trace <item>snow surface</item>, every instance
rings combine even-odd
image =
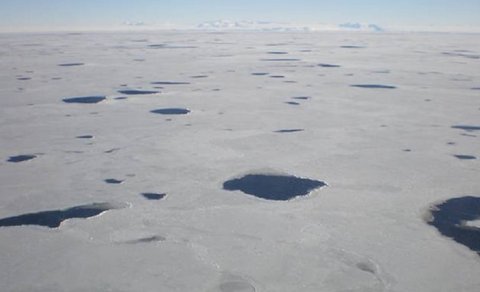
[[[426,210],[436,202],[465,195],[480,196],[479,160],[458,160],[453,154],[480,156],[480,132],[451,128],[455,125],[480,126],[480,91],[470,89],[480,87],[480,58],[480,37],[472,34],[419,34],[216,32],[178,32],[0,34],[0,218],[101,202],[125,202],[129,208],[110,210],[92,218],[65,220],[57,230],[38,226],[0,227],[0,291],[410,291],[477,291],[480,286],[480,256],[466,247],[446,238],[425,222]],[[283,173],[326,182],[329,186],[315,190],[308,196],[282,202],[265,200],[241,193],[222,190],[224,181],[251,173]],[[106,95],[106,100],[96,104],[67,104],[63,98]],[[149,112],[159,108],[189,108],[190,114],[167,116]],[[161,90],[158,94],[124,96],[118,90]],[[393,89],[352,88],[352,84],[383,84],[397,87]],[[141,193],[167,193],[166,198],[156,201],[146,200]],[[36,155],[34,159],[17,163],[8,162],[9,156]],[[279,58],[293,58],[301,61],[261,61],[276,58],[270,51],[285,51]],[[286,103],[299,96],[311,97],[292,105]],[[186,82],[190,84],[151,84],[158,81]],[[277,133],[282,129],[305,129],[294,133]],[[122,180],[123,184],[106,184],[108,178]],[[341,65],[337,68],[319,67],[321,63]],[[70,63],[84,63],[77,66],[57,66]],[[90,134],[93,139],[77,139]],[[262,71],[268,75],[251,75]]]

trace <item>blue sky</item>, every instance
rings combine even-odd
[[[116,25],[126,21],[140,21],[153,24],[166,22],[182,24],[193,24],[209,20],[225,19],[232,20],[257,20],[278,21],[298,23],[315,23],[368,22],[383,25],[394,25],[473,26],[480,27],[480,0],[398,0],[394,1],[382,0],[334,0],[330,1],[316,0],[296,0],[292,1],[272,0],[240,0],[236,1],[224,0],[65,0],[0,0],[1,4],[0,15],[0,27],[16,27],[47,26],[52,27],[59,26],[93,26]]]

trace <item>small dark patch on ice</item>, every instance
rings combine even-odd
[[[190,110],[183,108],[164,108],[160,109],[152,110],[151,112],[156,114],[169,115],[182,115],[190,113]]]
[[[122,204],[100,203],[92,203],[94,204],[83,205],[61,210],[44,211],[35,213],[29,213],[17,216],[0,219],[0,227],[28,225],[37,225],[52,228],[58,228],[63,221],[74,218],[87,218],[95,216],[109,210],[124,208],[127,206]]]
[[[103,152],[109,154],[117,151],[121,149],[119,148],[114,148],[110,149]]]
[[[31,80],[31,77],[18,77],[17,80],[24,81]]]
[[[450,56],[461,57],[471,59],[480,59],[480,55],[474,54],[469,51],[455,51],[451,52],[444,52],[441,54]]]
[[[286,104],[293,105],[300,105],[300,103],[291,101],[287,102],[285,102]]]
[[[165,237],[157,235],[152,235],[154,236],[150,236],[132,240],[126,241],[123,243],[127,244],[131,244],[148,243],[157,242],[161,241],[165,241],[166,239]]]
[[[269,74],[270,73],[260,72],[254,72],[256,73],[251,73],[251,75],[258,76],[264,76]]]
[[[143,95],[154,94],[159,93],[159,91],[149,90],[140,90],[132,89],[129,89],[125,90],[119,90],[118,92],[122,94],[131,95]]]
[[[267,43],[269,44],[265,44],[265,46],[284,46],[289,44],[287,43]]]
[[[356,264],[356,267],[361,270],[365,272],[372,273],[370,274],[374,274],[376,273],[376,269],[374,265],[370,263],[366,262],[360,262]]]
[[[118,100],[124,100],[128,99],[128,97],[122,96],[120,97],[116,97],[113,99]]]
[[[179,45],[161,44],[151,44],[153,45],[148,45],[149,48],[160,49],[193,49],[197,48],[196,46],[186,45]]]
[[[283,78],[286,76],[280,75],[272,75],[268,77],[272,78]]]
[[[91,139],[95,137],[92,135],[80,135],[82,136],[78,136],[75,138],[82,139]]]
[[[292,99],[299,100],[307,100],[312,98],[308,96],[295,96],[297,97],[292,97]]]
[[[278,51],[271,51],[266,53],[268,54],[281,55],[288,54],[288,52]]]
[[[206,75],[193,75],[195,76],[190,76],[190,78],[197,79],[206,78],[210,76]]]
[[[480,228],[474,226],[470,226],[466,224],[468,221],[472,221],[480,219],[480,197],[466,196],[465,197],[453,198],[435,205],[430,208],[430,218],[428,218],[427,223],[435,227],[441,234],[454,240],[457,242],[466,246],[480,255]]]
[[[480,90],[480,87],[474,87],[472,88],[470,89],[472,90]]]
[[[321,181],[320,181],[296,177],[297,176],[281,175],[259,174],[249,174],[240,178],[228,180],[223,185],[223,189],[232,191],[239,190],[247,194],[256,196],[257,197],[270,200],[288,200],[298,196],[304,196],[306,195],[315,189],[325,186],[327,184]]]
[[[187,85],[191,83],[187,82],[171,81],[158,81],[154,82],[151,82],[151,84],[162,85]]]
[[[340,46],[340,48],[353,49],[358,49],[365,48],[364,46],[350,45],[342,45],[344,46]]]
[[[79,66],[81,66],[85,64],[83,63],[65,63],[61,64],[58,64],[58,66],[66,67]]]
[[[106,99],[106,97],[104,96],[87,96],[85,97],[79,97],[65,98],[62,100],[66,103],[72,103],[91,104],[98,103]]]
[[[374,72],[372,73],[383,74],[389,74],[390,72],[390,70],[376,70],[371,72]]]
[[[457,143],[453,142],[448,142],[447,145],[455,145]]]
[[[411,152],[413,150],[409,149],[403,149],[404,152]]]
[[[280,133],[290,133],[304,131],[304,129],[280,129],[282,130],[277,130],[273,132]]]
[[[451,128],[464,130],[468,132],[479,131],[480,131],[480,126],[461,125],[453,125],[455,126],[451,126]]]
[[[104,181],[109,184],[119,184],[123,183],[123,180],[119,180],[111,178],[107,179],[104,180]]]
[[[149,200],[158,200],[162,199],[166,197],[166,193],[141,193],[142,196]]]
[[[25,155],[12,156],[6,161],[15,163],[31,160],[37,157],[36,155],[27,154]]]
[[[322,64],[318,64],[319,67],[330,68],[337,68],[341,67],[340,65],[332,64],[320,63]]]
[[[455,155],[453,156],[461,160],[473,160],[478,159],[475,156],[471,155]]]
[[[388,85],[374,84],[353,84],[355,85],[351,85],[351,87],[365,88],[376,89],[394,89],[397,87],[395,86]]]

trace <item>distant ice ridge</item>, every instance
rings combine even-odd
[[[310,24],[304,25],[281,22],[261,21],[241,21],[219,20],[212,21],[203,22],[197,25],[196,28],[202,30],[240,30],[263,31],[346,31],[359,31],[382,32],[385,30],[378,25],[374,24],[348,23],[338,24],[340,25],[332,24]]]
[[[383,28],[378,25],[374,24],[368,24],[356,23],[352,23],[348,22],[348,23],[339,24],[338,27],[343,30],[362,31],[368,31],[381,32],[385,31]]]
[[[286,23],[278,23],[267,21],[241,21],[219,20],[213,21],[208,21],[201,23],[197,25],[197,29],[208,30],[251,30],[258,31],[256,30],[267,31],[310,31],[311,29],[307,26],[299,26]]]

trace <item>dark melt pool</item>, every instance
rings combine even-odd
[[[300,103],[291,101],[287,102],[285,102],[286,104],[293,105],[300,105]]]
[[[397,87],[389,85],[373,84],[353,84],[355,85],[351,85],[351,87],[365,88],[378,89],[394,89]]]
[[[28,154],[21,154],[23,155],[11,156],[10,157],[7,161],[10,162],[20,162],[24,161],[31,160],[37,157],[36,155]]]
[[[92,135],[79,135],[81,136],[76,136],[76,138],[81,139],[91,139],[95,137]]]
[[[466,196],[464,197],[454,198],[433,206],[430,209],[431,218],[428,224],[434,226],[441,234],[454,240],[457,242],[466,246],[480,255],[480,228],[473,226],[468,226],[467,222],[480,219],[480,197]]]
[[[159,200],[164,198],[165,196],[166,198],[166,193],[142,193],[141,195],[147,199],[150,200]]]
[[[365,48],[364,46],[348,45],[342,45],[344,46],[340,46],[340,48],[352,49],[356,49]]]
[[[318,66],[326,68],[337,68],[342,66],[334,64],[329,64],[321,63],[323,64],[318,64]]]
[[[229,180],[223,183],[223,189],[231,191],[239,190],[247,194],[261,198],[271,200],[288,200],[298,196],[304,196],[306,195],[315,189],[325,186],[327,184],[321,181],[320,181],[296,177],[297,176],[281,175],[255,174],[250,174],[240,178]]]
[[[0,219],[0,227],[28,225],[37,225],[52,228],[58,228],[62,222],[68,219],[77,218],[87,218],[95,216],[109,210],[127,207],[122,205],[116,205],[109,203],[92,203],[94,204],[83,205],[61,210],[44,211],[35,213],[29,213],[17,216],[9,217]]]
[[[451,127],[451,128],[464,130],[469,132],[476,131],[480,131],[480,126],[461,125],[455,125]]]
[[[453,155],[457,158],[461,160],[475,160],[476,158],[475,156],[469,155]]]
[[[26,161],[33,159],[37,157],[36,155],[31,155],[27,154],[29,155],[23,155],[13,156],[9,157],[8,162],[12,162],[16,163]]]
[[[292,97],[292,99],[299,100],[307,100],[311,98],[312,97],[306,96],[295,96],[297,97]]]
[[[65,98],[62,100],[66,103],[76,103],[89,104],[98,103],[106,99],[106,97],[104,96],[87,96],[85,97],[79,97]]]
[[[66,67],[77,66],[81,66],[85,64],[83,63],[65,63],[61,64],[58,64],[58,66]]]
[[[161,108],[163,109],[158,109],[150,111],[153,113],[165,115],[182,115],[187,114],[191,111],[190,110],[183,108]]]
[[[253,72],[255,73],[251,73],[251,75],[258,76],[264,76],[269,74],[270,73],[260,72]]]
[[[119,180],[111,178],[107,179],[104,180],[104,181],[109,184],[119,184],[123,183],[123,180]]]
[[[304,131],[304,129],[282,129],[280,130],[279,130],[273,132],[280,133],[290,133]]]
[[[139,90],[131,89],[128,89],[124,90],[119,90],[118,92],[122,94],[131,95],[139,95],[154,94],[159,93],[159,91],[149,90]]]

